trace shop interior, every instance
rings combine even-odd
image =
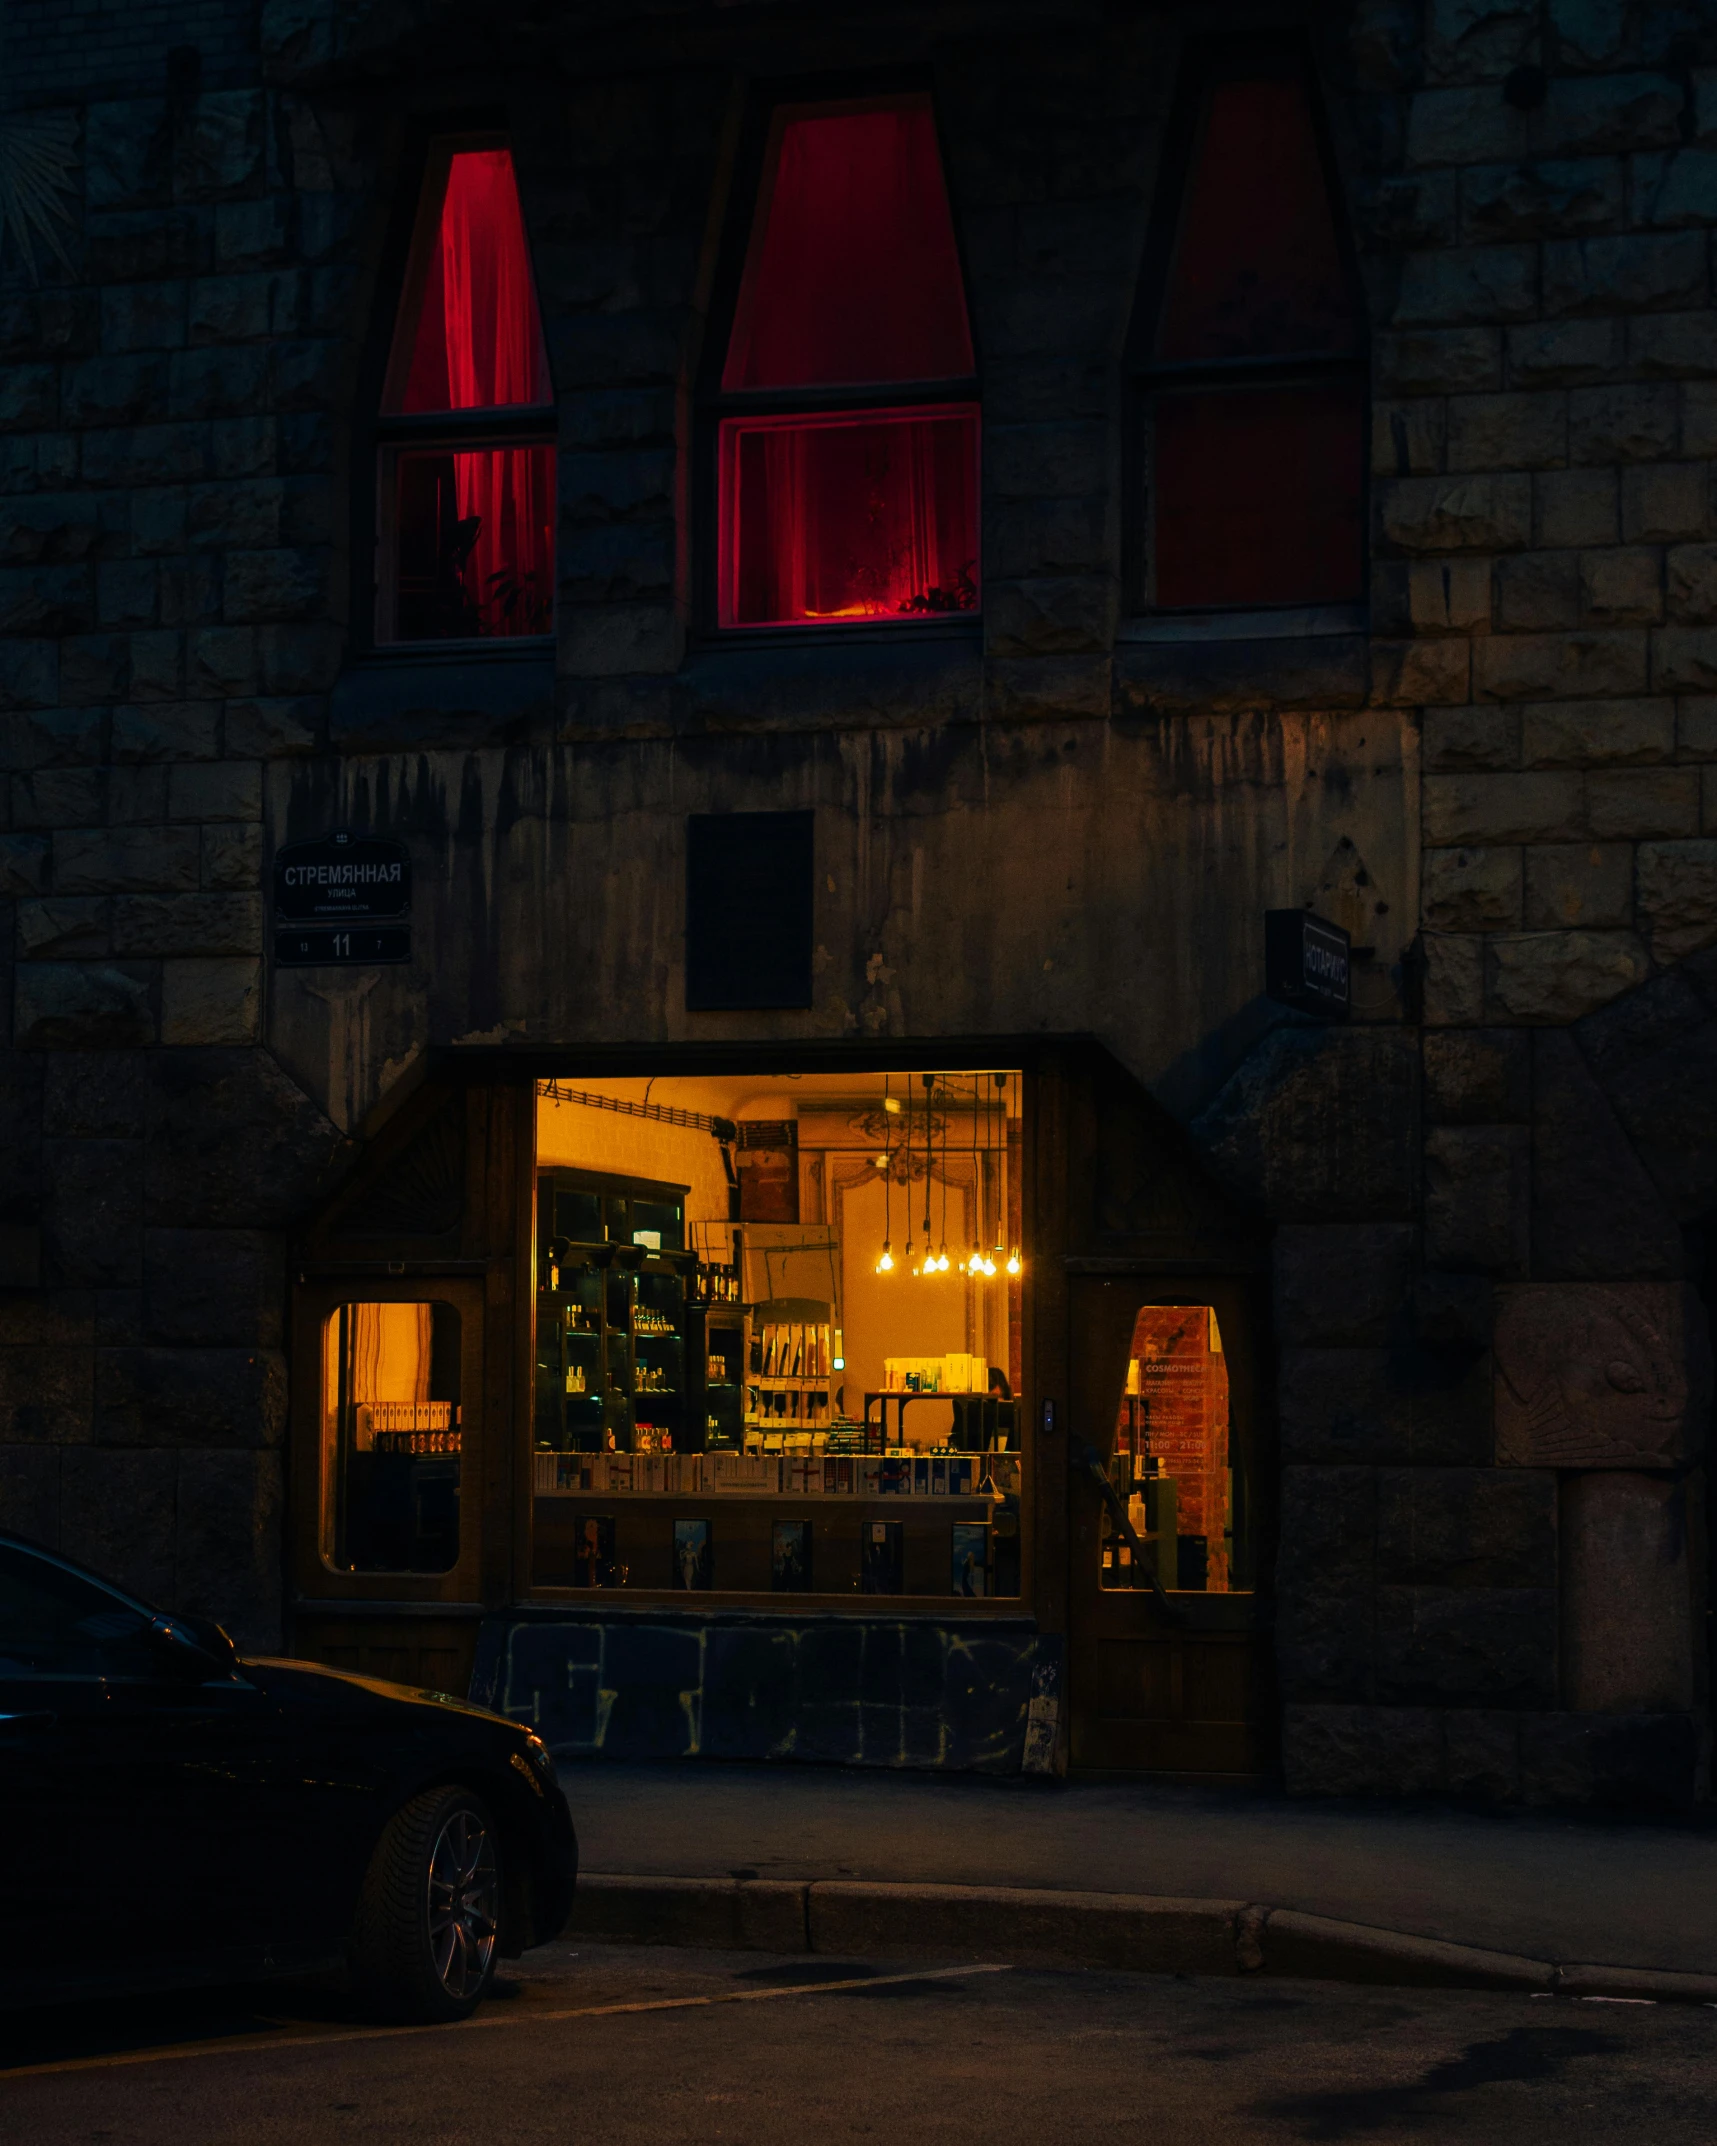
[[[535,1262],[529,1412],[533,1587],[799,1596],[1020,1597],[1029,1531],[1021,1401],[1021,1307],[1030,1254],[1021,1229],[1021,1076],[1006,1069],[974,1073],[836,1074],[541,1082],[536,1101]],[[334,1571],[439,1575],[459,1562],[468,1379],[461,1312],[450,1300],[342,1303],[324,1324],[321,1551]],[[1246,1479],[1231,1442],[1229,1358],[1212,1304],[1139,1304],[1098,1484],[1104,1504],[1099,1587],[1228,1594],[1250,1588]]]
[[[1108,1517],[1100,1545],[1100,1584],[1104,1589],[1150,1587],[1154,1578],[1166,1589],[1217,1594],[1243,1590],[1251,1583],[1235,1555],[1236,1480],[1230,1436],[1230,1380],[1217,1310],[1205,1303],[1145,1304],[1137,1313],[1108,1463]]]
[[[1020,1305],[1025,1266],[1020,1209],[1020,1075],[1001,1071],[543,1082],[537,1104],[537,1268],[533,1442],[536,1584],[541,1587],[711,1588],[738,1593],[1018,1595],[1021,1540]]]

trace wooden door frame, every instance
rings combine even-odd
[[[520,1377],[514,1305],[522,1239],[530,1214],[518,1214],[521,1180],[528,1185],[529,1149],[519,1131],[530,1124],[535,1088],[512,1067],[435,1067],[406,1098],[390,1098],[380,1124],[342,1182],[291,1244],[290,1405],[285,1525],[286,1625],[293,1647],[325,1653],[330,1633],[374,1635],[377,1648],[408,1652],[429,1640],[431,1626],[469,1662],[479,1618],[509,1606],[514,1591],[517,1500],[529,1461],[517,1453],[516,1404]],[[413,1301],[429,1296],[457,1303],[462,1319],[461,1389],[474,1448],[462,1455],[460,1555],[447,1575],[349,1574],[332,1570],[320,1552],[322,1324],[328,1306],[345,1300]]]
[[[296,1608],[303,1615],[360,1604],[476,1606],[483,1547],[483,1499],[470,1499],[469,1486],[483,1482],[491,1446],[509,1427],[492,1423],[486,1408],[487,1317],[482,1277],[464,1273],[439,1273],[427,1267],[408,1275],[391,1272],[301,1276],[295,1294],[292,1340],[292,1475],[299,1494],[292,1500],[291,1566]],[[461,1467],[460,1540],[456,1564],[445,1574],[340,1571],[324,1558],[321,1541],[323,1500],[326,1495],[323,1443],[323,1344],[326,1320],[343,1304],[361,1302],[406,1303],[448,1302],[460,1316]]]

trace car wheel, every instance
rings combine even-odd
[[[452,1787],[424,1792],[392,1816],[374,1852],[361,1894],[351,1942],[352,1979],[358,1995],[389,2019],[450,2022],[471,2014],[488,1989],[496,1965],[502,1892],[499,1844],[487,1807],[467,1789]]]

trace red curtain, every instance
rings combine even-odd
[[[425,450],[399,456],[396,614],[398,638],[408,640],[539,634],[553,630],[554,449],[538,446],[472,451]]]
[[[1358,386],[1334,385],[1175,392],[1158,395],[1155,412],[1156,602],[1163,607],[1331,602],[1356,599],[1362,592],[1363,392]]]
[[[1305,86],[1292,78],[1220,83],[1210,98],[1182,224],[1162,327],[1161,352],[1171,358],[1260,355],[1289,351],[1342,351],[1354,346],[1354,327],[1323,167]]]
[[[542,404],[551,400],[545,352],[511,154],[498,149],[457,153],[451,160],[435,241],[429,259],[401,407],[407,413]]]
[[[762,190],[723,380],[724,390],[959,378],[975,369],[962,278],[929,101],[912,99],[866,110],[786,117],[778,125]]]
[[[823,420],[729,420],[722,427],[722,624],[741,625],[943,615],[977,607],[978,416],[969,405],[928,414],[884,413]]]
[[[424,279],[399,409],[412,413],[543,405],[553,398],[512,159],[506,149],[457,152],[452,158]],[[435,506],[433,530],[414,534],[403,527],[409,499],[431,495],[407,484],[408,468],[402,464],[402,560],[430,544],[434,561],[427,574],[440,635],[468,632],[502,635],[545,632],[551,627],[555,457],[549,447],[443,452],[437,463],[451,466],[455,496],[452,515]]]

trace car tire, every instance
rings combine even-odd
[[[454,1786],[426,1791],[407,1802],[391,1817],[374,1851],[361,1892],[350,1945],[351,1983],[362,2003],[394,2021],[443,2022],[466,2018],[487,1994],[498,1960],[503,1879],[498,1832],[486,1804],[468,1789]]]

